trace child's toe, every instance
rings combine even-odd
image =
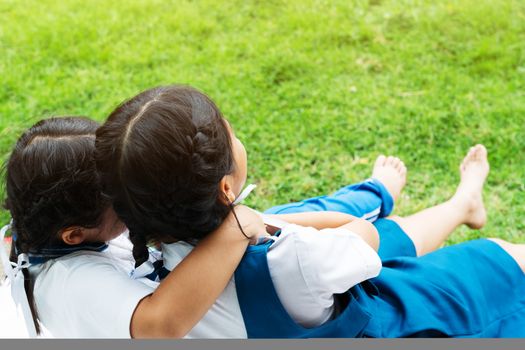
[[[386,156],[384,155],[379,155],[376,160],[374,166],[382,166],[384,165],[386,160]]]

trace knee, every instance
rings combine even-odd
[[[409,229],[409,226],[406,219],[400,216],[392,215],[385,218],[394,222],[399,225],[406,235],[411,241],[413,245],[416,252],[416,256],[421,256],[424,252],[424,242],[419,234],[414,234],[413,230]]]
[[[485,239],[492,241],[497,244],[503,247],[513,246],[512,245],[512,243],[506,241],[500,238],[492,237],[490,237]]]
[[[505,252],[511,256],[525,273],[525,246],[520,244],[515,244],[511,243],[499,238],[488,238],[488,240],[492,241],[500,246]]]
[[[386,219],[391,220],[397,223],[398,224],[402,224],[404,220],[405,219],[397,215],[391,215],[387,217],[386,218]]]

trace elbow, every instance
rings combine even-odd
[[[371,236],[371,247],[376,251],[378,251],[380,243],[379,235],[377,230],[376,227],[371,224],[370,225],[372,226],[370,234]]]
[[[376,228],[373,224],[366,220],[359,218],[357,218],[349,224],[343,226],[343,227],[353,232],[362,238],[370,247],[376,251],[378,251],[380,241],[378,232]]]
[[[180,339],[184,337],[191,329],[191,327],[185,327],[184,323],[176,324],[175,320],[167,321],[169,320],[163,321],[158,319],[156,320],[152,320],[143,325],[140,330],[135,329],[132,333],[132,338],[139,339],[159,339],[163,338],[176,339]]]
[[[180,339],[186,336],[193,327],[194,325],[189,323],[188,321],[176,316],[175,314],[165,309],[165,310],[156,313],[157,317],[155,319],[151,324],[150,329],[155,338],[161,338]]]
[[[176,312],[164,307],[156,307],[151,301],[151,295],[142,300],[137,307],[131,319],[130,332],[132,338],[164,338],[179,339],[184,337],[192,329],[194,325],[189,322],[176,316]]]
[[[163,325],[159,325],[159,334],[158,338],[159,338],[182,339],[191,329],[191,327],[185,327],[184,322],[182,322],[176,325],[172,324],[175,322],[168,322],[168,324]]]
[[[375,251],[378,251],[380,242],[379,234],[377,228],[370,222],[366,220],[362,219],[357,219],[359,220],[362,227],[363,233],[365,233],[366,241]]]

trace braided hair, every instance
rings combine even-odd
[[[58,117],[39,121],[24,133],[18,140],[4,168],[6,189],[6,198],[4,206],[10,213],[13,219],[12,231],[16,233],[16,240],[12,244],[11,261],[16,262],[15,249],[18,254],[31,252],[36,253],[43,248],[61,242],[59,232],[63,229],[76,225],[88,228],[97,227],[100,223],[102,214],[109,206],[109,200],[102,195],[99,179],[97,175],[94,160],[95,132],[99,124],[85,117]],[[38,320],[33,293],[33,280],[24,268],[25,287],[36,328],[39,332]]]
[[[145,91],[118,106],[110,115],[108,119],[97,131],[96,148],[96,164],[102,180],[103,190],[112,200],[115,211],[128,227],[134,247],[134,257],[139,265],[147,256],[146,244],[150,242],[170,242],[181,240],[191,243],[206,236],[220,225],[231,209],[219,188],[219,183],[224,176],[233,173],[234,163],[229,131],[223,116],[212,100],[195,88],[175,85],[158,87]]]

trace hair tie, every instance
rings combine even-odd
[[[10,230],[12,224],[12,220],[11,223],[3,227],[0,231],[0,256],[4,270],[7,276],[7,285],[10,285],[12,299],[16,305],[17,313],[21,313],[20,317],[23,317],[28,335],[31,338],[36,338],[37,334],[25,289],[24,282],[25,279],[22,270],[30,266],[28,254],[23,253],[18,255],[17,263],[11,262],[8,258],[4,244],[4,238],[7,231]]]
[[[12,266],[13,264],[13,270],[14,276],[16,279],[16,276],[20,273],[22,269],[28,268],[32,265],[29,262],[29,257],[26,253],[22,253],[17,256],[17,264],[11,262]]]

